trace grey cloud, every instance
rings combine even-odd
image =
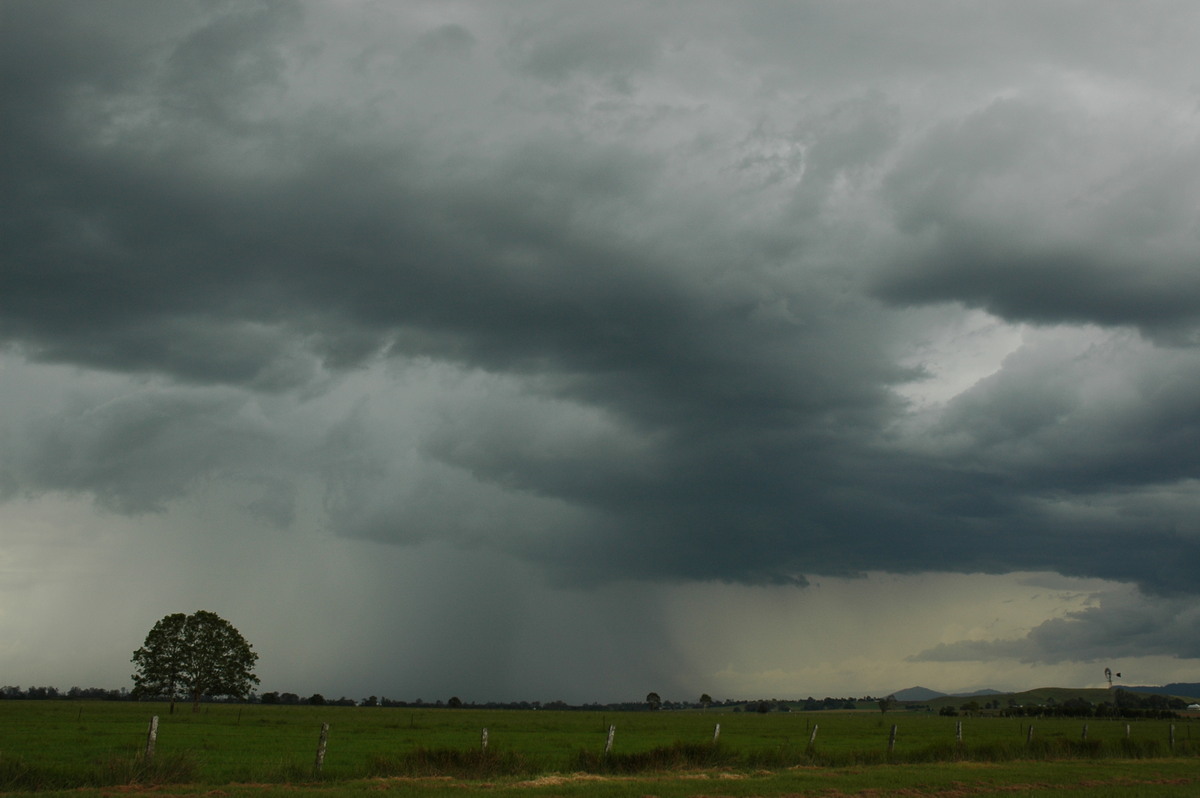
[[[979,84],[1009,87],[1037,81],[1058,70],[1072,69],[1088,75],[1188,84],[1179,66],[1192,58],[1191,40],[1199,26],[1186,3],[1170,0],[1153,4],[1153,11],[1132,17],[1120,2],[1049,4],[1025,0],[985,8],[948,2],[886,7],[865,3],[754,3],[730,15],[720,6],[709,14],[715,26],[725,26],[746,35],[735,39],[738,49],[749,62],[795,65],[797,75],[824,85],[905,82],[925,88],[955,84],[954,73],[970,77],[961,83],[976,90]]]
[[[541,14],[523,18],[517,26],[509,45],[521,69],[544,80],[561,81],[577,75],[605,79],[623,91],[628,90],[627,82],[633,74],[652,67],[661,46],[661,20],[653,10],[649,14],[659,25],[645,18],[640,26],[630,26],[623,18],[606,19],[612,10],[596,9],[590,14],[562,13],[563,9],[543,9]]]
[[[1190,341],[1195,337],[1197,296],[1200,288],[1192,263],[1196,241],[1189,210],[1199,196],[1192,147],[1164,146],[1161,154],[1133,156],[1128,117],[1115,114],[1103,116],[1058,98],[1004,99],[934,131],[888,174],[887,194],[900,230],[923,243],[877,276],[877,293],[895,303],[958,302],[1010,319],[1040,323],[1093,323],[1107,326],[1129,325],[1166,342]]]
[[[269,461],[272,442],[268,432],[238,415],[244,401],[223,392],[201,394],[168,390],[143,390],[127,395],[108,396],[79,394],[66,398],[61,404],[40,409],[31,419],[23,413],[24,429],[6,429],[5,470],[23,491],[77,491],[92,494],[100,505],[116,512],[135,513],[161,510],[166,503],[195,488],[198,481],[238,463],[241,469],[260,457]]]
[[[81,340],[73,336],[58,336],[29,347],[26,354],[47,362],[86,362],[94,366],[125,371],[166,371],[183,380],[201,383],[223,382],[238,383],[257,390],[274,391],[309,385],[320,376],[320,364],[315,356],[295,340],[295,335],[261,324],[235,322],[216,323],[208,319],[135,319],[127,323],[117,322],[108,334],[91,340]]]
[[[276,527],[283,528],[289,527],[296,520],[299,497],[296,481],[271,474],[251,473],[247,475],[235,475],[253,488],[256,494],[241,505],[243,510],[250,515]]]

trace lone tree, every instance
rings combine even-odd
[[[131,661],[136,665],[134,694],[138,696],[168,696],[171,702],[170,712],[174,712],[176,698],[182,695],[191,695],[194,712],[198,711],[201,697],[226,696],[242,699],[259,680],[252,670],[258,656],[236,628],[214,613],[202,610],[190,615],[178,613],[165,616],[151,629],[142,647],[135,651]]]
[[[650,710],[658,710],[662,704],[662,700],[657,692],[650,692],[646,698],[646,702]]]

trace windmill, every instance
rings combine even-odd
[[[1108,684],[1109,689],[1113,688],[1112,687],[1112,681],[1114,675],[1110,668],[1106,667],[1104,672],[1106,680]],[[1118,672],[1115,676],[1120,679],[1122,674]]]

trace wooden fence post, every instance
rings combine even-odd
[[[817,734],[819,728],[819,724],[814,724],[810,735],[809,744],[810,747],[814,745]]]
[[[962,721],[956,721],[956,742],[960,744],[962,743]]]
[[[890,731],[888,743],[888,753],[891,754],[894,750],[897,734],[897,725],[893,724]]]
[[[482,751],[486,752],[488,745],[488,730],[485,726],[482,731],[481,746]]]
[[[608,731],[607,739],[605,749],[605,754],[611,753],[614,741],[616,725],[610,725]]]
[[[1083,724],[1081,740],[1086,741],[1088,737],[1088,724]]]
[[[151,718],[149,726],[145,750],[145,758],[147,763],[152,762],[155,754],[156,741],[159,721],[159,717],[156,715]]]
[[[713,738],[713,745],[717,744],[719,740],[720,730],[720,723],[717,723],[715,726]]]
[[[1131,728],[1129,723],[1126,723],[1124,728],[1125,732],[1125,737],[1127,740],[1130,739]]]
[[[326,752],[329,727],[329,723],[323,723],[321,728],[315,762],[315,770],[318,775],[321,773]]]
[[[1026,743],[1029,744],[1032,742],[1033,738],[1034,728],[1032,722],[1028,728],[1026,739]]]
[[[1169,746],[1170,750],[1174,751],[1175,747],[1175,724],[1169,724]]]

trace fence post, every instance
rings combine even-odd
[[[610,725],[608,731],[607,739],[605,749],[605,754],[611,753],[614,741],[616,725]]]
[[[720,730],[720,723],[717,723],[715,726],[713,738],[713,745],[717,744],[719,740]]]
[[[1169,746],[1170,750],[1174,751],[1175,747],[1175,724],[1169,724]]]
[[[1026,739],[1027,744],[1031,743],[1033,739],[1034,728],[1032,722],[1028,728]]]
[[[481,744],[481,750],[486,752],[488,745],[488,730],[485,726],[482,731]]]
[[[321,773],[326,752],[329,727],[329,723],[323,723],[321,728],[315,762],[315,770],[318,775]]]
[[[1088,724],[1083,724],[1081,740],[1086,741],[1088,737]]]
[[[893,724],[890,731],[888,743],[888,754],[892,753],[894,750],[897,733],[897,725]]]
[[[145,750],[145,758],[147,763],[152,762],[155,754],[155,750],[158,727],[159,717],[156,715],[151,718],[149,726]]]
[[[814,724],[810,735],[809,744],[810,747],[814,745],[817,734],[819,728],[819,724]]]
[[[956,742],[960,744],[962,743],[962,721],[956,721]]]
[[[1130,737],[1131,728],[1129,723],[1125,723],[1125,738],[1128,740]]]

